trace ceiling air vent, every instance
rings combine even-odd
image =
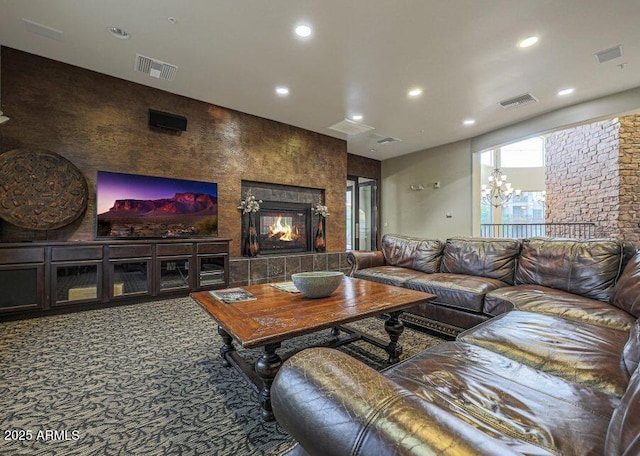
[[[391,137],[386,137],[377,141],[377,144],[383,145],[398,142],[402,141],[401,140],[397,138]]]
[[[171,81],[174,79],[178,67],[161,61],[138,54],[136,55],[135,70],[149,75],[155,78]]]
[[[622,45],[618,45],[611,48],[598,52],[594,54],[598,63],[602,64],[611,60],[621,57],[623,54]]]
[[[520,95],[507,100],[504,100],[499,103],[503,108],[511,108],[539,101],[531,94],[526,92],[526,94]]]
[[[61,41],[63,36],[63,32],[61,31],[33,21],[23,18],[22,20],[26,26],[29,31],[35,34],[45,37],[56,40]]]
[[[365,132],[373,130],[375,128],[364,124],[355,122],[346,119],[333,125],[328,127],[328,128],[351,136],[358,135]]]

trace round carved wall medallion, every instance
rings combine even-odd
[[[37,230],[50,230],[68,225],[84,213],[87,205],[88,190],[86,181],[81,171],[67,159],[53,152],[37,149],[17,149],[0,154],[0,217],[10,223],[22,228]]]

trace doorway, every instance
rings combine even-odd
[[[378,224],[378,186],[376,180],[364,177],[352,176],[348,176],[346,192],[346,246],[347,250],[377,250]]]

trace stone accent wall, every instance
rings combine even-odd
[[[347,169],[350,176],[364,177],[376,180],[379,182],[381,181],[381,162],[377,160],[351,154],[347,154]]]
[[[620,148],[619,153],[619,173],[620,177],[619,200],[619,228],[625,240],[632,241],[636,246],[640,246],[640,115],[623,116],[619,120],[620,124],[619,137]]]
[[[618,224],[619,214],[619,199],[620,177],[618,166],[620,122],[616,118],[559,131],[548,135],[545,142],[546,158],[546,223],[595,222],[595,237],[605,237],[620,238],[621,234]]]
[[[333,215],[327,219],[327,246],[330,251],[341,252],[346,248],[345,213],[345,188],[347,176],[347,150],[346,141],[109,76],[2,46],[1,50],[2,62],[2,104],[11,121],[2,126],[1,152],[29,147],[50,150],[70,160],[86,177],[90,194],[86,213],[71,225],[45,232],[20,229],[0,220],[0,242],[28,240],[93,240],[95,235],[95,188],[97,171],[102,170],[218,183],[219,237],[231,239],[231,255],[238,256],[241,251],[241,214],[236,208],[241,201],[241,180],[295,186],[303,186],[321,190]],[[183,115],[188,118],[187,132],[171,134],[151,129],[148,124],[148,108]]]
[[[595,236],[627,240],[640,247],[640,158],[640,115],[630,115],[571,128],[548,135],[546,139],[546,181],[547,199],[546,222],[551,223],[590,222],[596,223]]]

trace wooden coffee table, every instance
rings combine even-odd
[[[360,279],[345,277],[339,287],[329,298],[309,299],[298,293],[286,293],[267,284],[241,287],[256,296],[257,300],[238,302],[230,304],[219,301],[206,291],[192,293],[191,297],[203,307],[218,323],[218,330],[223,342],[220,352],[224,365],[236,367],[258,392],[263,418],[267,421],[273,420],[270,393],[271,384],[283,361],[276,351],[285,340],[331,328],[331,337],[326,346],[337,347],[360,339],[387,350],[389,363],[397,363],[402,350],[398,340],[405,327],[398,317],[406,308],[435,299],[435,295]],[[389,343],[340,325],[382,314],[388,314],[384,327],[389,336]],[[234,339],[246,349],[262,347],[264,351],[253,367],[239,354],[234,345]],[[347,336],[340,337],[340,332],[345,332]]]

